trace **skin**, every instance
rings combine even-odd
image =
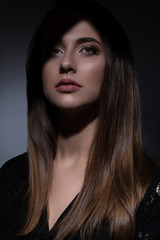
[[[96,29],[89,22],[84,20],[77,23],[67,32],[62,36],[62,41],[54,46],[52,50],[52,56],[45,64],[43,68],[42,78],[43,80],[43,87],[46,98],[53,104],[59,108],[71,109],[90,104],[97,100],[102,82],[104,78],[105,61],[102,41]],[[75,81],[82,86],[80,89],[74,92],[68,93],[62,93],[58,91],[55,86],[62,79],[67,79],[71,79]],[[81,38],[89,38],[94,39],[87,42],[80,43]]]
[[[94,136],[97,120],[97,115],[91,118],[90,116],[92,112],[95,112],[95,105],[98,100],[98,98],[102,82],[104,78],[105,60],[103,42],[98,32],[91,23],[85,20],[82,20],[77,23],[62,36],[62,41],[53,47],[51,57],[45,64],[42,71],[43,87],[46,98],[57,108],[58,112],[57,118],[58,125],[57,148],[56,157],[53,162],[53,175],[52,184],[49,196],[48,205],[48,226],[50,230],[53,227],[59,217],[69,204],[80,191],[83,183],[89,150]],[[82,85],[79,89],[73,92],[59,92],[55,87],[58,81],[63,78],[67,78],[72,79]]]

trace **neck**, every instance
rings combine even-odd
[[[87,110],[89,109],[85,109],[85,110],[74,113],[72,112],[74,111],[69,112],[59,111],[58,114],[58,128],[57,149],[56,160],[70,162],[72,163],[77,162],[86,162],[88,159],[90,149],[94,136],[97,121],[97,117],[90,113],[92,112]]]

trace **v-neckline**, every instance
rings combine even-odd
[[[78,193],[73,199],[67,206],[64,210],[60,215],[53,226],[51,227],[53,228],[49,229],[49,224],[48,219],[47,208],[46,206],[45,213],[45,217],[47,221],[47,231],[50,232],[54,229],[57,225],[67,214],[70,210],[78,195]]]

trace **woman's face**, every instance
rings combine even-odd
[[[53,45],[52,49],[51,56],[45,63],[42,70],[43,89],[46,97],[53,105],[59,108],[67,109],[71,108],[71,109],[88,105],[93,104],[98,98],[100,90],[101,85],[104,78],[105,63],[104,48],[101,37],[98,32],[90,22],[86,20],[83,20],[76,23],[76,24],[61,36],[61,41]]]

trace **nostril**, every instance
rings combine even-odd
[[[70,67],[66,68],[65,68],[61,66],[60,68],[60,72],[61,74],[71,72],[75,71],[73,69],[73,68]]]

